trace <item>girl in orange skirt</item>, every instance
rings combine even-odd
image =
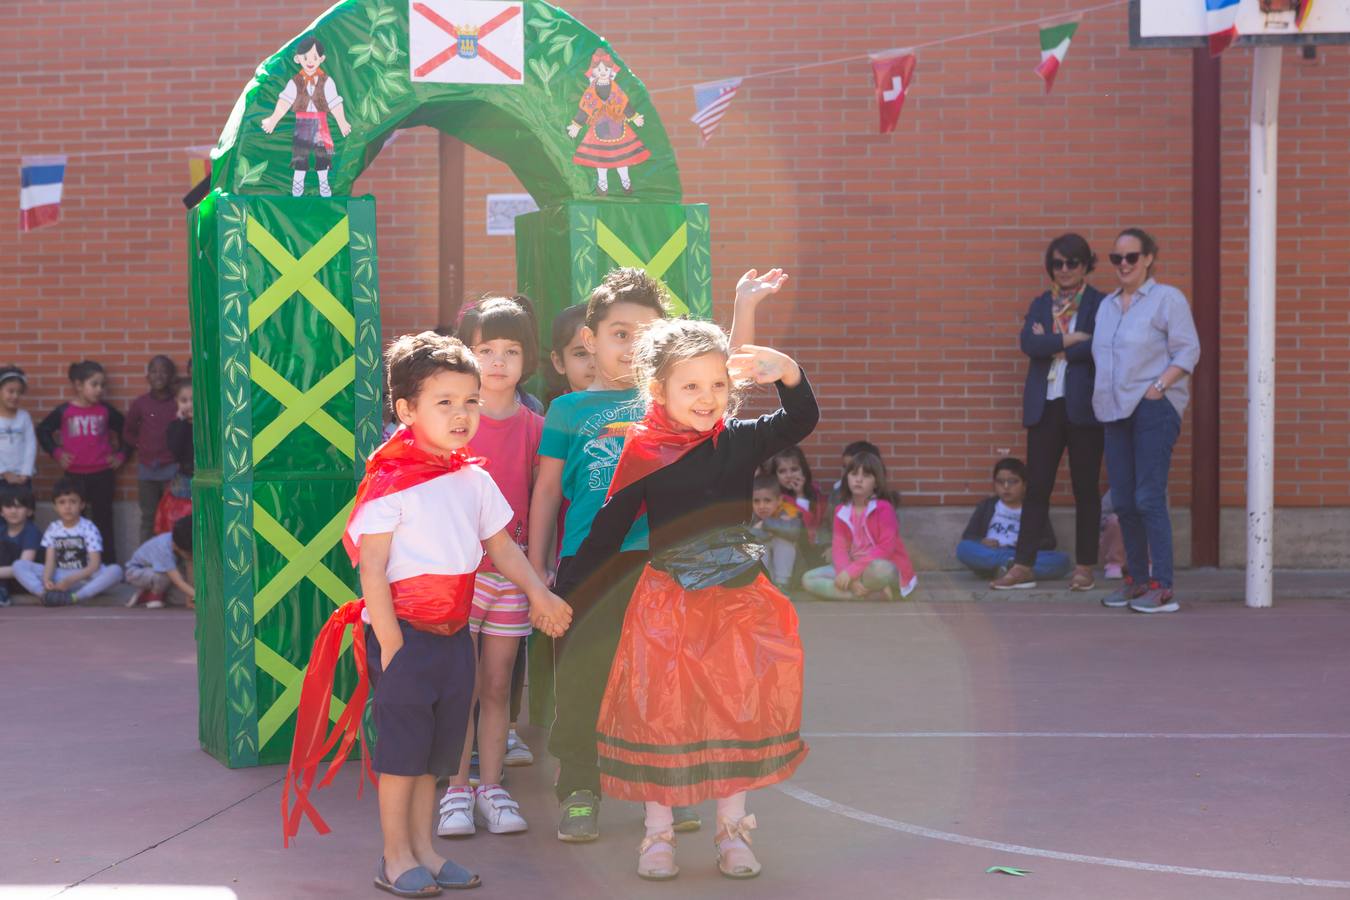
[[[787,779],[808,753],[800,735],[803,667],[795,610],[767,578],[761,563],[765,550],[748,528],[754,473],[765,460],[811,434],[820,412],[798,363],[776,350],[748,345],[731,354],[725,333],[712,323],[659,319],[639,338],[635,350],[636,382],[647,390],[647,414],[629,430],[606,501],[557,593],[601,589],[586,580],[618,551],[631,523],[645,510],[650,526],[650,559],[629,605],[597,726],[604,794],[646,803],[646,836],[639,848],[638,875],[655,881],[676,877],[672,806],[718,799],[716,843],[720,872],[736,879],[756,876],[762,868],[749,847],[749,832],[757,823],[746,811],[746,791]],[[776,385],[783,409],[755,420],[729,419],[737,381]]]

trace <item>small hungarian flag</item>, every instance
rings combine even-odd
[[[706,144],[725,114],[743,79],[735,78],[720,81],[694,85],[696,112],[691,121],[699,127],[702,137],[702,142]]]
[[[1041,28],[1040,33],[1041,61],[1035,71],[1045,81],[1045,93],[1050,93],[1057,74],[1067,53],[1071,41],[1079,25],[1075,22]]]
[[[67,159],[65,155],[23,157],[21,161],[20,230],[24,232],[55,223],[59,220],[59,208]]]
[[[1204,0],[1209,47],[1212,56],[1217,56],[1230,46],[1238,36],[1236,22],[1239,0]]]
[[[875,91],[879,107],[880,133],[884,134],[894,131],[899,119],[905,98],[911,86],[916,62],[913,53],[904,55],[872,56]]]

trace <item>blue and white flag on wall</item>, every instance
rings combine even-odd
[[[67,156],[45,156],[23,157],[21,164],[20,231],[28,231],[48,225],[55,224],[58,220]]]

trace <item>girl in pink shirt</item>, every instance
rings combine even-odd
[[[839,489],[840,498],[833,522],[832,565],[809,571],[803,576],[803,584],[810,592],[826,599],[845,599],[879,596],[889,599],[908,596],[917,585],[917,576],[899,532],[896,508],[899,498],[888,488],[885,466],[877,455],[863,451],[852,459]]]
[[[481,822],[491,834],[523,832],[527,827],[518,805],[500,784],[508,740],[511,684],[521,639],[530,636],[529,602],[523,590],[496,571],[486,559],[477,574],[469,627],[477,645],[478,740],[480,783],[476,791],[469,786],[469,771],[475,726],[471,715],[461,765],[441,802],[440,836],[473,835]],[[471,441],[472,454],[486,458],[484,466],[510,505],[514,516],[506,529],[522,550],[527,550],[530,495],[537,470],[538,451],[543,429],[543,418],[523,405],[517,387],[534,373],[540,356],[534,318],[525,297],[491,297],[480,302],[461,322],[459,337],[479,361],[481,376],[479,429]]]

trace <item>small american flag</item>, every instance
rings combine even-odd
[[[695,101],[697,112],[690,119],[701,131],[703,144],[706,144],[725,114],[741,83],[742,78],[735,78],[720,81],[694,85]]]

